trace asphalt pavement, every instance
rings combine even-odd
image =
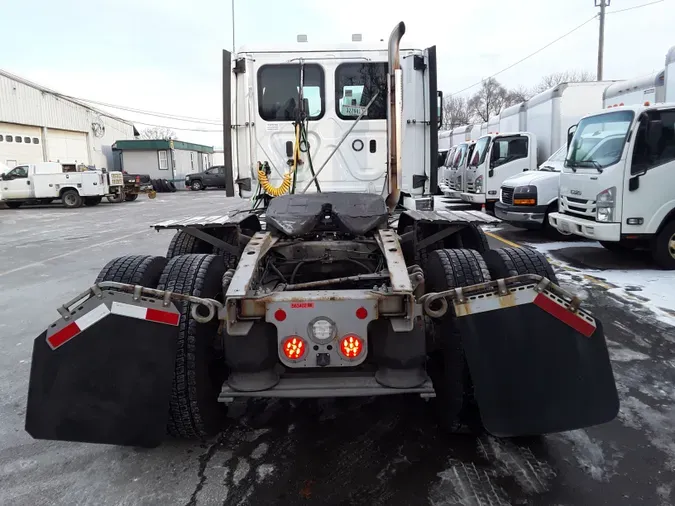
[[[55,308],[86,288],[109,259],[126,254],[164,254],[173,232],[154,232],[149,224],[173,217],[224,214],[243,205],[236,199],[226,199],[221,191],[160,194],[154,201],[141,196],[137,202],[69,210],[54,206],[0,211],[0,333],[4,350],[0,358],[0,504],[15,505],[319,505],[628,505],[667,506],[675,502],[675,329],[654,317],[647,309],[571,272],[559,271],[562,285],[584,298],[584,306],[604,323],[621,400],[620,417],[605,425],[546,437],[526,439],[500,439],[489,436],[446,436],[436,428],[425,400],[412,396],[383,398],[251,401],[232,404],[228,424],[219,436],[205,443],[168,441],[155,450],[33,440],[23,429],[32,340],[59,317]],[[504,227],[489,237],[492,248],[507,245],[499,238],[518,243],[518,232]]]

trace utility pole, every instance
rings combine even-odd
[[[235,42],[235,0],[231,0],[232,20],[232,53],[233,55],[236,51]]]
[[[599,22],[599,37],[598,52],[597,75],[597,81],[603,81],[604,54],[604,37],[605,19],[606,9],[610,4],[610,0],[595,0],[595,6],[600,7]]]

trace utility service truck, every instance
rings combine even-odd
[[[416,394],[432,402],[442,427],[450,431],[486,429],[497,436],[535,435],[606,423],[617,416],[619,401],[601,322],[581,307],[580,300],[557,285],[554,272],[541,254],[527,249],[490,249],[479,225],[495,219],[482,213],[400,209],[401,181],[437,152],[437,109],[425,98],[436,94],[435,48],[400,52],[399,47],[405,28],[401,22],[390,35],[388,52],[379,48],[366,59],[344,47],[326,49],[326,54],[298,55],[298,48],[279,53],[285,61],[268,62],[273,51],[237,54],[233,71],[259,77],[253,89],[264,96],[260,107],[249,109],[251,147],[262,145],[275,165],[298,169],[299,153],[312,154],[317,165],[286,191],[258,180],[268,198],[255,210],[163,221],[154,228],[177,230],[165,256],[131,255],[109,261],[91,287],[59,308],[60,317],[34,340],[26,418],[26,430],[35,438],[142,446],[158,446],[166,434],[186,438],[205,438],[223,429],[227,404],[237,398],[301,398]],[[292,97],[299,104],[310,99],[304,111],[315,117],[331,114],[345,122],[339,137],[312,124],[290,128],[286,123],[298,110],[282,111],[277,104]],[[320,172],[324,140],[334,147],[347,147],[325,174]],[[385,196],[376,184],[378,165],[371,157],[383,150]],[[339,172],[371,177],[369,193]],[[357,128],[364,115],[376,114],[384,127]],[[374,109],[358,109],[360,89],[370,106],[383,99]],[[403,127],[415,117],[425,136]],[[408,101],[426,106],[410,117]],[[317,90],[302,89],[303,75]],[[229,116],[225,115],[224,132],[231,132]],[[287,138],[291,164],[285,164]],[[223,89],[228,104],[229,79]],[[418,189],[409,177],[409,192]],[[254,181],[258,174],[245,172]]]
[[[550,213],[550,224],[565,233],[571,233],[597,240],[607,249],[618,251],[644,246],[650,248],[655,262],[664,269],[675,269],[675,181],[672,176],[675,169],[675,103],[669,103],[650,106],[638,105],[613,108],[583,118],[575,128],[560,181],[558,212]]]
[[[96,170],[66,170],[60,163],[52,162],[41,162],[33,164],[20,165],[0,173],[0,201],[10,208],[17,208],[26,203],[48,204],[59,198],[65,208],[77,208],[83,205],[94,206],[100,203],[103,197],[113,195],[117,192],[122,190],[124,184],[121,172],[112,172],[106,173]]]

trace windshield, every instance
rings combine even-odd
[[[573,139],[565,161],[565,166],[572,168],[594,168],[599,169],[616,163],[620,159],[628,132],[634,116],[633,111],[620,111],[595,116],[583,119],[579,124]]]
[[[479,165],[483,163],[485,159],[488,149],[490,141],[490,137],[483,137],[476,142],[472,159],[471,160],[469,166],[474,167]]]
[[[567,151],[567,146],[563,145],[546,160],[537,170],[543,171],[547,171],[560,172],[562,165],[566,159]]]
[[[464,161],[467,149],[467,145],[465,144],[460,144],[457,149],[457,155],[454,160],[452,166],[452,168],[457,168],[461,166]]]

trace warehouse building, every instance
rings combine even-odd
[[[166,179],[174,182],[178,188],[184,188],[184,179],[187,174],[198,172],[205,170],[213,164],[213,147],[174,140],[119,140],[112,147],[117,166],[131,174],[149,174],[152,179]]]
[[[129,122],[21,78],[0,70],[0,162],[10,167],[22,164],[49,161],[75,166],[81,164],[104,168],[114,169],[112,146],[118,139],[133,139],[138,133],[133,124]]]

